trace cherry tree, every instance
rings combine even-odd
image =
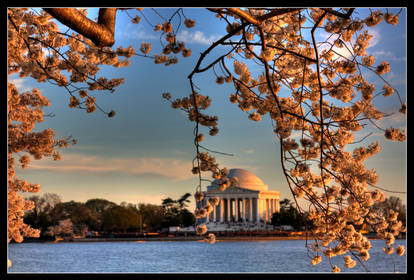
[[[218,117],[207,114],[212,99],[200,91],[193,78],[213,70],[218,84],[231,83],[235,90],[229,94],[229,100],[245,112],[250,120],[257,122],[267,115],[272,119],[273,130],[280,146],[281,166],[299,212],[304,212],[299,201],[307,201],[309,217],[313,224],[311,239],[312,243],[307,244],[313,266],[320,263],[323,255],[329,260],[333,272],[340,272],[340,267],[331,260],[335,256],[343,256],[343,264],[350,268],[369,259],[370,241],[357,228],[368,224],[385,242],[383,250],[385,254],[404,254],[404,246],[394,246],[395,237],[405,230],[394,211],[378,211],[373,204],[385,200],[385,193],[376,186],[379,177],[374,170],[365,168],[364,161],[379,152],[381,148],[379,142],[359,147],[354,134],[367,128],[366,122],[381,131],[386,139],[393,141],[406,141],[405,131],[393,127],[383,128],[378,124],[380,120],[395,114],[406,114],[406,104],[401,93],[382,76],[391,70],[387,61],[378,62],[366,51],[373,37],[369,29],[383,21],[392,25],[398,24],[400,11],[395,14],[385,9],[371,10],[366,18],[360,19],[354,8],[211,8],[207,9],[227,26],[225,34],[202,52],[187,79],[192,91],[186,96],[176,99],[169,91],[161,94],[173,107],[184,111],[194,126],[195,155],[191,172],[200,179],[194,195],[197,202],[196,217],[201,218],[209,214],[218,202],[213,191],[206,194],[210,197],[206,206],[201,206],[203,183],[219,179],[219,192],[238,183],[236,178],[227,178],[229,169],[219,166],[213,154],[217,152],[206,148],[203,143],[206,131],[211,137],[218,134]],[[22,77],[30,76],[40,82],[47,82],[65,88],[69,96],[69,106],[92,113],[98,110],[114,118],[115,112],[102,109],[93,95],[95,91],[113,92],[125,79],[98,77],[100,65],[129,66],[132,57],[142,57],[167,66],[177,63],[180,52],[184,58],[193,54],[175,35],[183,22],[187,29],[195,26],[196,20],[187,18],[183,9],[177,9],[168,20],[160,16],[160,23],[150,23],[145,16],[146,8],[129,9],[101,8],[96,22],[87,17],[87,9],[61,8],[46,8],[39,12],[23,9],[8,9],[8,64],[9,74],[17,73]],[[19,191],[37,192],[41,186],[17,180],[14,174],[14,155],[25,151],[38,159],[45,156],[61,157],[54,148],[67,146],[70,139],[55,140],[51,129],[36,134],[30,133],[36,123],[43,120],[42,107],[48,106],[48,100],[37,90],[27,93],[19,93],[14,85],[9,82],[9,240],[21,241],[23,237],[39,234],[21,221],[23,210],[33,207],[18,195]],[[162,53],[153,53],[151,44],[142,42],[138,54],[133,47],[113,49],[116,17],[119,11],[126,14],[133,23],[140,24],[142,17],[161,37]],[[383,98],[396,98],[400,104],[399,112],[382,112],[375,107],[374,101]],[[215,237],[204,224],[198,224],[195,232],[204,236],[206,242],[214,243]],[[221,50],[221,54],[206,64],[206,57],[214,50]],[[384,84],[379,90],[368,77],[373,74]],[[251,74],[251,65],[260,66],[262,73],[255,75]],[[64,32],[59,30],[54,19],[70,28]],[[23,154],[18,161],[27,167],[29,157]]]
[[[73,235],[73,226],[72,222],[69,218],[67,219],[61,220],[58,225],[52,226],[49,227],[47,232],[46,232],[48,235],[57,237],[62,236],[69,236]]]

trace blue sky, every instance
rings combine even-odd
[[[155,65],[152,60],[140,57],[132,58],[130,66],[124,68],[102,67],[102,75],[110,78],[125,77],[125,82],[113,93],[99,93],[95,95],[100,106],[108,111],[115,110],[117,115],[111,119],[98,111],[92,114],[68,107],[69,97],[65,90],[45,83],[39,84],[30,79],[12,78],[20,89],[38,88],[51,100],[51,106],[44,111],[54,113],[55,117],[45,119],[36,129],[54,128],[58,137],[71,136],[79,140],[78,144],[62,150],[62,160],[57,162],[47,159],[33,161],[27,170],[17,169],[17,176],[42,185],[41,195],[46,192],[59,194],[63,201],[85,201],[91,198],[103,198],[119,203],[123,201],[134,203],[142,202],[160,204],[162,199],[168,196],[176,198],[187,192],[194,192],[198,180],[190,174],[191,162],[195,154],[193,143],[193,126],[182,112],[173,109],[161,96],[163,92],[170,92],[175,97],[182,97],[189,94],[190,89],[187,77],[196,63],[199,54],[224,33],[226,25],[205,9],[189,8],[184,10],[187,17],[196,20],[196,26],[190,30],[181,25],[179,36],[192,50],[192,56],[180,59],[178,64],[169,66]],[[219,134],[214,137],[206,136],[205,146],[211,149],[233,154],[233,157],[216,155],[220,166],[231,168],[245,168],[255,173],[273,190],[279,190],[282,198],[292,198],[280,166],[279,145],[268,116],[259,122],[249,121],[245,112],[229,102],[228,96],[235,91],[229,84],[217,85],[212,71],[198,76],[195,80],[201,93],[209,95],[213,100],[208,112],[219,117]],[[404,101],[406,97],[406,10],[403,10],[398,26],[392,26],[383,22],[373,29],[375,36],[373,46],[367,49],[367,53],[374,55],[377,63],[387,59],[392,70],[384,76],[400,93]],[[367,160],[367,167],[375,169],[380,176],[378,185],[396,191],[406,191],[406,142],[391,142],[384,139],[382,131],[369,129],[358,137],[375,132],[361,144],[379,141],[383,148],[374,158]],[[154,49],[159,55],[159,33],[154,33],[142,17],[139,25],[132,24],[124,12],[118,12],[117,17],[115,44],[125,47],[132,45],[138,51],[142,41],[152,43]],[[379,109],[398,111],[398,101],[395,96],[375,103]],[[391,120],[393,127],[405,128],[407,122],[399,113],[387,120],[381,121],[381,125],[388,128]],[[156,9],[160,14],[170,17],[172,9]],[[150,21],[156,15],[151,11],[143,10]],[[360,18],[364,18],[369,9],[362,9]],[[405,194],[392,194],[401,197],[405,202]],[[383,87],[378,80],[377,90]],[[92,17],[97,11],[91,10]],[[217,52],[211,54],[211,60]]]

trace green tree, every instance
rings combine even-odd
[[[103,229],[106,231],[117,232],[118,231],[126,232],[127,229],[132,228],[138,228],[140,225],[140,218],[137,212],[132,209],[128,207],[124,207],[116,205],[104,211],[102,215]]]
[[[280,201],[280,208],[281,210],[286,209],[284,210],[291,208],[294,204],[293,202],[286,198]]]
[[[86,206],[96,213],[101,214],[106,210],[116,205],[116,203],[106,200],[107,199],[93,198],[95,199],[90,199],[85,202],[85,206]]]
[[[280,203],[280,212],[277,212],[273,213],[271,220],[272,225],[278,226],[279,225],[290,225],[296,229],[298,230],[302,229],[302,227],[306,226],[309,222],[306,221],[306,215],[302,213],[299,212],[295,206],[294,208],[294,203],[292,202],[288,199],[283,199]]]
[[[156,231],[161,229],[161,224],[164,218],[164,209],[162,206],[158,205],[142,203],[138,203],[138,212],[140,216],[140,218],[142,218],[143,229],[146,231]]]
[[[195,218],[193,214],[186,209],[187,205],[190,201],[188,198],[192,195],[190,193],[186,193],[179,198],[179,199],[175,200],[169,197],[162,200],[161,206],[163,207],[165,215],[162,224],[163,227],[176,226],[188,226],[194,224]]]

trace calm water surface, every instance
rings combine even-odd
[[[34,243],[8,244],[8,258],[12,261],[12,265],[9,269],[9,273],[18,272],[81,272],[85,273],[98,272],[110,272],[114,273],[133,272],[238,272],[331,272],[330,264],[324,256],[322,263],[312,267],[306,248],[304,240],[280,240],[276,241],[237,241],[217,242],[213,245],[192,241],[160,242],[154,241],[141,243],[135,242],[96,242],[74,243]],[[393,272],[393,259],[381,251],[385,241],[379,240],[371,240],[373,247],[370,251],[371,258],[364,263],[370,272]],[[352,270],[343,267],[343,256],[333,258],[333,263],[338,265],[343,272],[366,272],[360,265]],[[400,256],[393,254],[397,271],[406,273],[406,255]],[[405,244],[405,240],[397,240],[396,245]]]

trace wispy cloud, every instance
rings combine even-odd
[[[406,85],[407,85],[406,75],[399,75],[394,73],[396,72],[392,71],[389,71],[384,77],[386,80],[394,86],[399,85],[399,86]]]
[[[177,34],[177,39],[186,43],[192,43],[208,45],[218,40],[221,36],[220,36],[216,34],[207,36],[207,35],[200,31],[196,31],[192,32],[185,30]]]
[[[250,154],[254,154],[255,152],[255,150],[253,149],[249,149],[251,150],[246,150],[245,153]]]
[[[191,162],[189,161],[166,158],[149,157],[139,158],[108,158],[100,156],[94,156],[75,153],[63,155],[61,161],[55,161],[46,159],[38,161],[34,160],[28,168],[33,169],[63,173],[96,174],[101,174],[116,173],[141,177],[150,178],[168,178],[174,180],[184,180],[192,177],[191,170]]]
[[[185,43],[189,44],[191,43],[196,44],[209,45],[218,40],[221,36],[217,34],[210,35],[206,35],[203,31],[191,31],[186,30],[179,32],[176,36],[178,41],[182,41]],[[116,35],[121,39],[135,39],[151,41],[152,40],[160,40],[160,33],[148,31],[140,30],[132,28],[127,28],[119,31]]]
[[[379,50],[374,52],[371,54],[375,56],[373,57],[382,57],[390,61],[400,62],[404,62],[407,60],[406,56],[400,56],[398,57],[393,53],[389,51],[388,51]]]
[[[117,33],[115,34],[120,37],[118,38],[127,39],[132,39],[151,40],[159,40],[160,37],[154,32],[146,32],[142,30],[132,29],[126,28],[128,29],[121,30]]]
[[[26,85],[25,84],[25,79],[21,78],[14,78],[9,81],[9,82],[14,84],[18,91],[21,92],[29,91],[31,89]]]

